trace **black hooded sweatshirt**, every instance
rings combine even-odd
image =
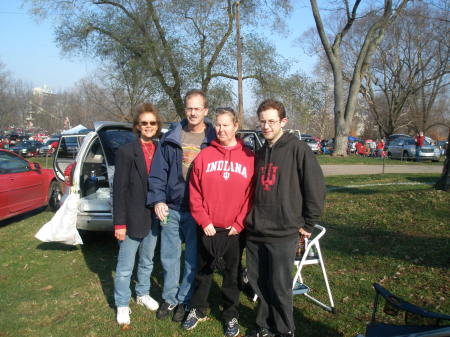
[[[323,209],[325,194],[325,185],[322,170],[309,146],[291,134],[285,133],[270,148],[266,141],[263,147],[257,152],[255,160],[255,190],[252,208],[246,219],[247,238],[252,241],[265,242],[271,242],[282,241],[298,235],[299,228],[303,227],[308,232],[312,231],[312,226],[318,222]]]

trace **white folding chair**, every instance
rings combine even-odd
[[[335,311],[334,303],[322,255],[319,240],[323,237],[327,230],[322,226],[316,224],[314,228],[320,231],[309,240],[305,238],[305,250],[300,260],[296,259],[294,263],[297,270],[293,279],[293,294],[296,295],[300,294],[304,295],[318,305],[326,310],[334,313]],[[322,270],[323,277],[329,300],[329,305],[322,302],[310,294],[310,288],[305,284],[301,273],[304,266],[310,265],[314,265],[319,264]],[[253,298],[254,303],[257,299],[256,293]]]

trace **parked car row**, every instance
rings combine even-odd
[[[59,141],[59,137],[54,137],[47,139],[40,147],[37,153],[41,156],[45,156],[53,153],[54,149],[56,149],[57,144]]]
[[[426,160],[439,161],[441,154],[440,149],[436,146],[431,144],[425,139],[424,145],[419,148],[419,152],[417,152],[415,139],[411,137],[403,137],[398,137],[390,141],[389,145],[387,145],[387,154],[389,158],[393,159],[416,160]]]
[[[37,141],[29,140],[24,140],[22,141],[17,143],[12,146],[9,147],[9,150],[24,157],[29,157],[38,155],[40,148],[43,144]]]

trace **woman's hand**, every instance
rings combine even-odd
[[[239,234],[235,228],[231,226],[230,226],[226,228],[230,230],[229,231],[228,236],[237,235]]]
[[[117,240],[121,241],[125,240],[126,234],[126,228],[121,228],[123,229],[117,229],[115,230],[115,234],[114,234]]]
[[[203,229],[206,236],[214,236],[216,233],[216,231],[212,223],[211,223],[208,225]]]

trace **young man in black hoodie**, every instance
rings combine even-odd
[[[307,145],[291,134],[282,132],[287,122],[285,109],[282,103],[274,100],[265,100],[259,106],[257,112],[265,143],[255,156],[255,191],[252,208],[246,220],[247,242],[246,258],[249,282],[260,300],[256,320],[257,328],[254,334],[249,336],[259,337],[282,336],[294,336],[294,331],[292,287],[293,278],[292,274],[299,232],[309,237],[314,224],[318,223],[324,205],[325,189],[322,171],[314,155]]]

